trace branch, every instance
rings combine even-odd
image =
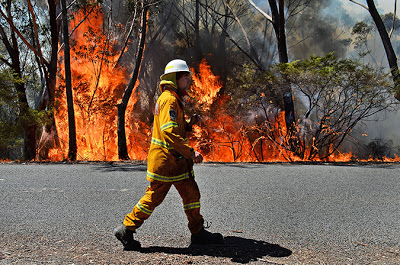
[[[74,28],[69,35],[69,38],[71,38],[73,33],[74,33],[77,28],[84,22],[93,11],[95,7],[94,5],[92,8],[85,16]],[[62,43],[59,48],[57,52],[58,53],[63,49],[64,45],[64,43]]]
[[[8,40],[7,36],[2,26],[0,24],[0,34],[2,38],[1,38],[3,42],[6,47],[6,48],[10,55],[13,53],[13,49],[9,41]]]
[[[40,54],[39,57],[41,61],[41,63],[43,66],[45,62],[43,56],[43,55],[41,51],[41,48],[38,33],[37,25],[36,21],[36,17],[30,0],[27,0],[29,10],[32,16],[34,31],[35,36],[36,40],[37,43],[36,43],[39,54]]]
[[[143,57],[143,53],[145,48],[145,44],[147,28],[147,17],[149,10],[148,6],[144,5],[143,4],[142,9],[141,20],[140,37],[138,44],[138,46],[135,60],[135,64],[131,79],[125,91],[123,96],[121,105],[123,105],[125,109],[127,105],[133,89],[137,81],[139,74]]]
[[[366,6],[353,0],[349,0],[349,1],[362,7],[369,11],[369,8]]]
[[[145,6],[149,8],[152,6],[155,6],[163,2],[161,0],[153,3],[151,3],[151,0],[149,4],[148,2]]]
[[[137,8],[135,8],[135,11],[133,17],[131,26],[129,31],[126,37],[123,47],[122,47],[120,55],[114,67],[115,68],[116,68],[120,65],[122,56],[123,56],[127,48],[129,41],[130,38],[134,28],[136,17],[137,12]],[[145,6],[149,8],[151,8],[150,7],[158,4],[162,2],[160,1],[158,1],[154,3],[149,3]]]
[[[184,20],[188,22],[193,28],[195,27],[194,23],[183,13],[184,9],[183,11],[179,11],[181,10],[180,7],[177,6],[174,0],[173,5],[180,14],[181,15],[183,16]]]
[[[4,13],[0,8],[0,13],[6,20],[10,26],[17,34],[20,38],[27,46],[28,48],[38,56],[41,57],[41,56],[38,50],[33,47],[25,38],[22,34],[15,26],[12,22]],[[43,57],[43,61],[47,64],[48,64],[45,60]]]
[[[393,32],[395,27],[396,14],[397,10],[397,0],[395,0],[394,7],[394,12],[393,17],[392,26],[391,30],[389,34],[389,38],[391,38]]]
[[[215,19],[215,21],[226,35],[226,36],[238,49],[254,63],[254,65],[256,65],[258,69],[263,70],[263,67],[249,54],[245,51],[240,46],[230,35],[224,27],[219,21]],[[207,8],[206,11],[211,16],[213,15]]]
[[[77,3],[77,0],[74,0],[74,1],[70,3],[67,7],[67,10],[70,9],[71,6],[75,4],[76,1]],[[61,18],[62,14],[62,11],[56,18],[56,20],[59,20]]]
[[[252,0],[248,0],[249,3],[258,11],[269,21],[272,23],[273,23],[272,17],[266,13],[257,6],[256,5]]]
[[[251,44],[246,31],[243,26],[241,22],[234,11],[230,6],[227,1],[228,0],[225,0],[225,4],[231,12],[233,15],[235,19],[239,25],[245,38],[248,45],[252,53],[255,53],[253,48]]]
[[[10,63],[5,59],[1,56],[0,57],[0,61],[1,61],[11,68],[12,68],[12,64]]]
[[[99,85],[102,68],[103,63],[105,54],[108,49],[109,41],[109,36],[108,34],[106,41],[106,43],[103,49],[102,55],[100,61],[99,71],[96,77],[96,81],[95,88],[90,101],[88,105],[87,111],[89,114],[90,110],[90,109],[94,99],[96,91],[97,91]]]
[[[122,57],[128,45],[129,40],[131,36],[135,23],[137,11],[137,8],[135,8],[135,10],[132,21],[131,26],[125,40],[123,47],[122,47],[120,55],[114,67],[114,68],[117,67],[120,63]]]

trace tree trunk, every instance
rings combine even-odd
[[[395,86],[395,95],[396,99],[400,100],[400,79],[399,70],[397,62],[397,58],[395,53],[389,36],[381,17],[378,12],[375,5],[373,0],[367,0],[368,8],[372,18],[373,19],[382,40],[387,57],[391,72],[393,81]]]
[[[288,57],[286,40],[285,29],[284,6],[284,0],[279,0],[279,11],[275,0],[269,0],[272,15],[273,25],[277,41],[279,57],[279,63],[288,63]],[[287,128],[291,128],[295,123],[295,119],[293,101],[292,92],[290,87],[287,83],[284,86],[284,96],[285,118]]]
[[[35,117],[32,117],[26,97],[25,88],[24,84],[16,84],[16,88],[18,92],[19,104],[20,113],[19,116],[19,122],[24,130],[24,160],[34,160],[36,155],[36,133],[37,125],[35,121]],[[22,76],[18,65],[14,67],[15,74],[17,78],[21,78]],[[18,63],[19,65],[19,60]]]
[[[274,30],[277,38],[278,51],[279,55],[279,59],[280,63],[288,63],[288,57],[286,41],[285,27],[284,8],[284,2],[283,0],[279,0],[279,10],[278,8],[275,0],[269,0],[272,16]]]
[[[19,115],[19,122],[22,127],[24,131],[24,148],[23,146],[24,154],[24,160],[29,161],[35,159],[36,153],[36,133],[37,125],[35,121],[35,117],[33,117],[29,109],[29,106],[26,97],[25,88],[24,84],[16,84],[16,88],[18,92],[20,114]],[[21,72],[16,71],[15,74],[17,78],[21,78]]]
[[[285,113],[285,122],[287,130],[287,138],[290,149],[293,152],[298,156],[303,159],[305,155],[301,149],[300,139],[299,139],[295,114],[294,104],[292,92],[289,81],[283,76],[284,83],[282,84],[283,88],[283,101]],[[279,0],[279,10],[276,4],[276,0],[269,0],[271,8],[274,30],[276,34],[278,43],[278,49],[280,64],[288,63],[288,56],[286,38],[285,29],[284,0]]]
[[[195,37],[195,43],[196,61],[199,62],[202,60],[203,55],[201,43],[200,34],[200,0],[196,0],[195,7],[195,21],[194,25]]]
[[[146,35],[147,23],[148,5],[142,2],[141,27],[141,32],[140,37],[139,44],[136,56],[135,65],[132,75],[131,79],[126,90],[125,91],[121,102],[117,104],[117,123],[118,145],[118,153],[119,159],[124,160],[130,159],[128,153],[127,148],[125,126],[125,112],[131,95],[139,75],[141,63],[143,56]]]
[[[47,67],[48,68],[49,82],[47,89],[48,91],[48,100],[51,105],[54,101],[54,97],[56,85],[57,73],[58,50],[59,38],[59,34],[61,23],[57,23],[57,14],[60,12],[57,0],[48,0],[49,12],[50,23],[51,41],[51,56],[50,61]],[[48,105],[50,104],[45,104]]]
[[[269,0],[269,2],[271,9],[273,25],[275,33],[277,38],[278,46],[279,59],[280,63],[288,63],[288,56],[286,40],[285,28],[284,5],[284,0],[279,0],[279,10],[276,4],[276,0]],[[297,139],[297,132],[295,115],[293,97],[291,88],[289,83],[285,82],[283,85],[283,100],[285,112],[285,123],[287,128],[289,139]],[[289,144],[290,144],[292,151],[297,150],[296,141],[290,140]]]
[[[226,42],[227,36],[225,32],[227,31],[229,21],[228,20],[229,9],[226,5],[225,10],[225,14],[223,24],[222,23],[223,29],[219,37],[217,51],[217,55],[216,68],[220,77],[222,84],[227,84],[227,59],[226,46]],[[218,94],[221,95],[225,93],[225,86],[224,86],[219,90]],[[230,0],[227,0],[228,5],[229,4]]]
[[[77,154],[76,133],[76,128],[75,121],[73,100],[72,87],[71,73],[70,60],[70,54],[69,37],[67,11],[66,4],[66,0],[61,0],[62,10],[63,31],[64,41],[64,52],[65,74],[66,86],[67,104],[68,114],[69,136],[69,144],[68,159],[75,162]]]
[[[24,160],[32,160],[35,158],[36,150],[36,130],[37,126],[35,120],[30,111],[26,95],[25,87],[23,83],[19,83],[15,85],[18,94],[19,108],[20,112],[18,117],[20,125],[21,125],[24,131]],[[16,33],[13,26],[13,17],[11,12],[12,4],[12,0],[7,0],[5,8],[7,14],[1,13],[1,15],[9,21],[11,42],[8,39],[4,30],[0,24],[0,33],[2,37],[2,40],[9,55],[11,60],[11,67],[13,70],[15,75],[18,79],[22,79],[22,75],[20,61],[20,53],[16,36]]]
[[[51,51],[50,55],[51,57],[49,63],[46,64],[47,71],[44,72],[47,74],[46,86],[46,90],[43,97],[38,109],[43,110],[51,108],[54,101],[57,74],[57,70],[59,35],[61,25],[61,21],[57,21],[57,14],[61,12],[60,8],[59,1],[55,0],[48,0],[48,7],[50,28],[51,42]],[[44,136],[39,144],[40,148],[41,147],[38,155],[38,159],[49,159],[48,154],[49,150],[60,146],[59,139],[55,122],[54,111],[52,111],[50,119],[49,124],[43,127],[42,134],[51,136],[51,140]]]

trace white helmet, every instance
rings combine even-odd
[[[161,79],[166,75],[171,73],[182,72],[187,72],[191,74],[191,75],[193,74],[190,70],[187,64],[184,60],[178,59],[176,59],[171,61],[166,65],[164,74],[159,78]]]

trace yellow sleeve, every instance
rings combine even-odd
[[[193,148],[188,144],[187,139],[185,139],[186,129],[187,124],[184,118],[183,111],[178,102],[176,98],[169,98],[166,103],[160,110],[159,114],[160,128],[166,142],[172,147],[179,153],[186,158],[191,158],[194,152]]]

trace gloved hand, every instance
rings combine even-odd
[[[192,155],[192,159],[194,163],[201,163],[203,161],[203,157],[198,151],[194,151],[196,152]]]
[[[197,114],[193,114],[189,122],[189,126],[192,126],[201,121],[201,116]]]

